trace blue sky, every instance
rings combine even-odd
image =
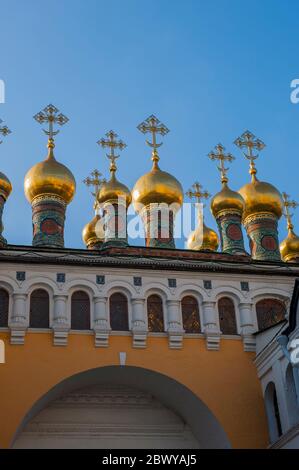
[[[217,0],[212,2],[199,0],[104,0],[53,0],[49,3],[37,1],[0,0],[0,38],[1,42],[0,77],[6,83],[6,103],[0,105],[0,116],[13,132],[0,147],[0,168],[11,180],[14,188],[4,212],[5,235],[9,243],[32,244],[31,209],[24,195],[23,181],[26,170],[46,156],[46,140],[41,128],[31,117],[51,102],[71,119],[56,138],[56,158],[71,169],[77,181],[77,193],[67,212],[65,243],[67,247],[83,247],[80,230],[92,216],[92,201],[88,191],[81,181],[96,167],[107,175],[108,163],[96,141],[113,128],[128,145],[119,159],[118,178],[132,188],[138,177],[150,169],[150,152],[136,126],[151,113],[156,114],[170,129],[160,153],[161,167],[178,177],[186,191],[196,179],[213,194],[219,189],[219,177],[215,165],[205,156],[219,141],[237,157],[229,173],[231,187],[237,189],[249,180],[247,161],[232,143],[247,127],[267,144],[257,163],[259,177],[272,183],[298,200],[299,106],[290,102],[290,82],[299,76],[298,46],[299,42],[299,5],[296,0],[285,2],[278,0]],[[206,209],[206,222],[215,229],[217,224]],[[293,220],[299,232],[299,208]],[[284,221],[280,233],[280,239],[285,235]]]

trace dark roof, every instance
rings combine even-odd
[[[299,277],[299,264],[267,261],[254,261],[249,256],[233,255],[219,252],[197,251],[177,249],[165,249],[133,246],[123,247],[110,247],[100,250],[96,250],[60,248],[54,248],[8,245],[0,250],[0,263],[17,263],[61,265],[81,265],[99,267],[114,267],[162,270],[209,272],[223,272],[243,274],[274,275]]]

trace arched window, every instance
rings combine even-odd
[[[163,306],[162,300],[160,296],[155,294],[153,294],[148,297],[147,302],[148,327],[149,332],[163,332],[164,330]]]
[[[228,297],[221,297],[218,302],[218,307],[219,317],[220,329],[223,334],[232,335],[237,335],[237,328],[235,310],[234,304],[232,300]]]
[[[192,296],[185,296],[182,300],[181,304],[182,308],[183,327],[186,333],[200,333],[201,330],[198,303],[197,300]]]
[[[36,289],[31,293],[30,300],[30,307],[29,328],[49,328],[49,297],[48,292],[44,289]]]
[[[258,330],[263,330],[276,324],[285,318],[286,312],[286,308],[283,302],[277,299],[263,299],[256,303],[256,311],[258,326]]]
[[[269,429],[270,439],[271,443],[276,441],[282,434],[282,429],[279,409],[277,397],[276,390],[274,383],[270,382],[267,386],[265,392],[265,403]]]
[[[0,288],[0,327],[7,327],[8,325],[8,321],[9,303],[9,296],[8,292],[4,289]]]
[[[71,329],[78,330],[90,330],[90,300],[88,294],[83,291],[79,290],[74,292],[71,298]]]
[[[110,321],[111,329],[115,331],[128,331],[129,327],[128,320],[128,305],[127,298],[124,294],[120,293],[115,293],[110,296]]]
[[[299,410],[297,398],[297,394],[295,381],[294,374],[298,374],[298,369],[296,368],[294,369],[291,364],[289,364],[286,371],[286,388],[287,404],[289,419],[291,424],[294,425],[299,421]]]

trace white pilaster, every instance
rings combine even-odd
[[[204,332],[206,339],[206,346],[208,350],[219,350],[220,344],[220,337],[221,333],[219,329],[217,318],[216,301],[206,301],[202,303],[203,313]]]
[[[95,347],[108,347],[109,341],[109,334],[111,330],[109,318],[109,315],[107,311],[107,297],[95,296],[94,299],[94,321],[95,343]]]
[[[132,323],[133,345],[134,348],[146,348],[146,342],[148,329],[147,322],[147,318],[145,310],[145,298],[136,298],[132,300]]]
[[[52,325],[53,331],[53,344],[56,346],[66,346],[68,339],[68,334],[70,327],[70,322],[67,317],[66,308],[68,296],[66,295],[54,295],[54,310],[53,327]]]
[[[177,300],[167,300],[167,316],[168,326],[167,328],[169,340],[169,347],[172,349],[181,349],[182,347],[184,331],[182,323],[182,317],[180,307],[180,302]]]
[[[26,306],[27,300],[27,294],[22,294],[18,293],[13,295],[13,304],[12,315],[9,324],[11,334],[10,339],[10,343],[18,345],[19,344],[24,344],[25,334],[27,328],[29,324],[29,319],[27,316],[27,310]]]
[[[239,306],[240,320],[240,324],[241,334],[243,339],[243,343],[244,351],[255,351],[256,347],[256,341],[254,335],[253,337],[254,328],[252,312],[252,303],[240,303]]]

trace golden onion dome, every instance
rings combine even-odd
[[[217,233],[212,229],[206,226],[203,221],[202,232],[201,231],[201,224],[193,231],[190,234],[187,241],[187,248],[191,250],[201,251],[204,250],[213,251],[217,251],[219,244],[219,239]]]
[[[9,196],[12,190],[12,185],[10,181],[4,173],[0,172],[0,196],[1,196],[6,200]]]
[[[56,160],[53,153],[54,144],[53,139],[49,139],[48,146],[49,150],[47,158],[43,161],[38,163],[31,168],[27,173],[24,180],[24,188],[25,194],[29,202],[31,203],[35,197],[47,194],[55,195],[60,197],[64,200],[66,204],[70,203],[74,196],[76,187],[75,177],[67,167]]]
[[[279,218],[281,217],[283,210],[283,201],[280,192],[270,183],[259,181],[256,177],[256,170],[253,165],[250,170],[250,174],[252,175],[252,181],[242,187],[239,191],[245,202],[245,209],[243,215],[244,220],[247,217],[256,213],[270,213]]]
[[[131,202],[131,193],[127,186],[122,183],[117,179],[115,175],[115,171],[111,171],[111,177],[109,181],[102,184],[97,196],[98,203],[102,204],[105,202],[117,200],[119,198],[125,199],[127,208]]]
[[[212,198],[211,203],[211,211],[215,218],[220,213],[225,210],[234,210],[238,212],[242,215],[245,207],[245,203],[243,197],[239,193],[234,191],[229,188],[226,182],[224,182],[220,191]]]
[[[146,206],[155,203],[162,204],[160,203],[171,204],[175,203],[181,206],[183,202],[183,189],[179,181],[175,177],[159,168],[157,160],[154,160],[151,171],[140,177],[137,181],[132,191],[132,197],[135,210],[138,212],[139,205]]]
[[[288,262],[298,262],[299,264],[299,237],[294,233],[293,228],[291,225],[289,228],[287,237],[281,242],[280,247],[280,251],[283,261]]]
[[[100,245],[104,241],[105,235],[104,233],[103,222],[100,215],[99,214],[95,214],[95,215],[91,221],[84,226],[82,233],[82,238],[87,248],[90,248],[96,244],[96,245]]]

